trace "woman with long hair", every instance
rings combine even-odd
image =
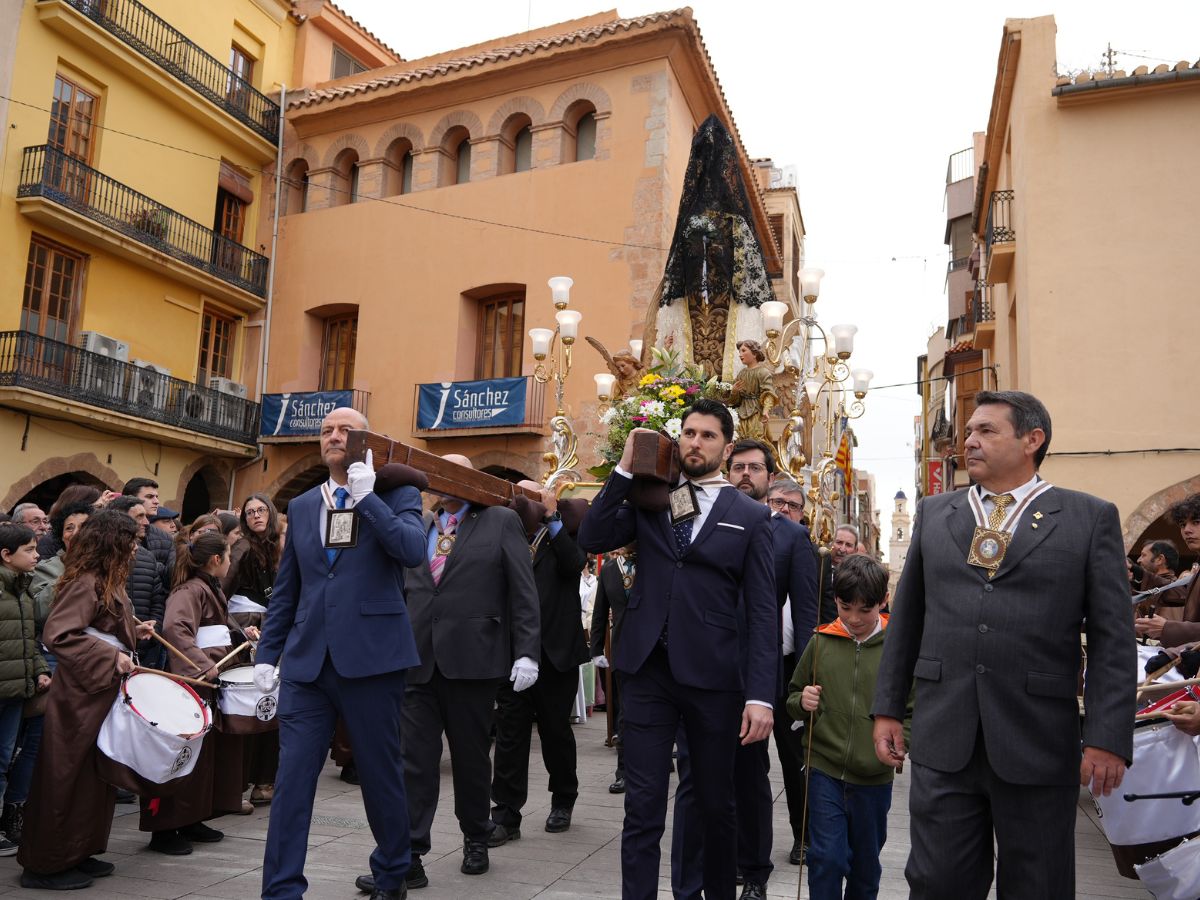
[[[243,627],[261,628],[265,617],[282,550],[278,511],[266,494],[254,493],[243,502],[239,521],[240,539],[233,545],[231,566],[222,583],[228,597],[232,616]],[[271,731],[262,734],[249,736],[245,744],[245,780],[252,785],[250,803],[267,806],[272,801],[279,754],[278,731]]]
[[[43,736],[17,860],[23,867],[20,884],[25,888],[60,890],[88,887],[94,878],[112,874],[113,864],[93,858],[106,851],[117,791],[97,775],[97,735],[119,691],[122,676],[134,670],[131,651],[139,638],[149,638],[155,623],[135,625],[125,585],[138,541],[138,525],[127,514],[105,510],[89,517],[75,537],[43,633],[43,642],[59,663],[48,694]]]
[[[191,661],[191,666],[173,657],[169,659],[169,670],[214,682],[219,674],[214,664],[226,656],[231,648],[228,605],[220,583],[229,568],[229,553],[223,535],[215,531],[200,534],[177,551],[173,590],[167,599],[162,636]],[[166,798],[142,798],[139,829],[152,833],[149,849],[169,855],[190,855],[194,842],[212,843],[223,839],[223,833],[204,824],[204,820],[225,813],[240,813],[242,804],[242,738],[220,732],[219,727],[207,735],[192,773],[178,793]],[[208,700],[212,693],[201,687],[197,691]]]

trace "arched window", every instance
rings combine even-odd
[[[407,138],[399,138],[391,143],[386,152],[385,157],[387,164],[385,168],[385,187],[384,196],[391,196],[410,193],[412,189],[413,159],[412,144]]]
[[[286,191],[285,199],[284,214],[291,214],[305,212],[308,198],[308,162],[303,159],[296,159],[286,168],[284,187]]]
[[[358,186],[358,166],[359,158],[357,152],[348,148],[339,153],[334,162],[334,168],[336,175],[331,189],[330,206],[338,206],[352,203],[357,200]]]
[[[470,182],[471,153],[470,134],[466,128],[460,125],[449,129],[446,133],[440,145],[443,151],[439,167],[438,186],[461,184]]]
[[[470,181],[471,165],[471,146],[469,137],[464,137],[458,144],[456,152],[456,167],[455,184],[463,184]]]
[[[596,156],[596,109],[589,101],[581,100],[568,107],[563,118],[563,144],[562,161],[567,162],[590,160]]]
[[[532,125],[530,117],[524,114],[517,114],[510,117],[504,124],[500,133],[500,157],[499,174],[510,174],[516,172],[528,171],[532,164]]]

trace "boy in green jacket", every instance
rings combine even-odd
[[[887,596],[888,573],[878,562],[864,555],[850,555],[837,567],[832,584],[839,618],[820,628],[806,647],[791,681],[786,709],[799,722],[811,717],[811,756],[807,799],[809,828],[808,879],[811,900],[875,900],[882,870],[879,859],[885,841],[894,770],[877,760],[872,743],[873,724],[870,715],[888,619],[879,611]],[[911,716],[911,697],[905,729]]]

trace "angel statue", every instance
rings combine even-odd
[[[736,409],[739,418],[738,431],[740,437],[762,440],[767,437],[764,428],[764,416],[770,412],[770,405],[777,402],[774,393],[771,368],[766,364],[766,355],[756,340],[747,339],[737,342],[739,358],[744,367],[740,370],[733,385],[728,404]]]
[[[613,401],[636,394],[643,369],[642,363],[627,349],[621,350],[614,354],[610,354],[603,344],[588,334],[585,339],[598,351],[605,361],[607,367],[616,379],[612,397]]]

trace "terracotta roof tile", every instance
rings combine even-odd
[[[952,354],[970,351],[974,349],[972,339],[968,339],[957,342],[949,347],[946,352],[948,354]]]
[[[574,44],[583,44],[623,31],[629,31],[677,18],[690,17],[688,9],[678,9],[633,18],[619,19],[561,34],[479,51],[471,55],[434,64],[378,76],[354,83],[310,91],[304,97],[289,103],[289,108],[301,108],[377,90],[437,77],[472,68]]]

